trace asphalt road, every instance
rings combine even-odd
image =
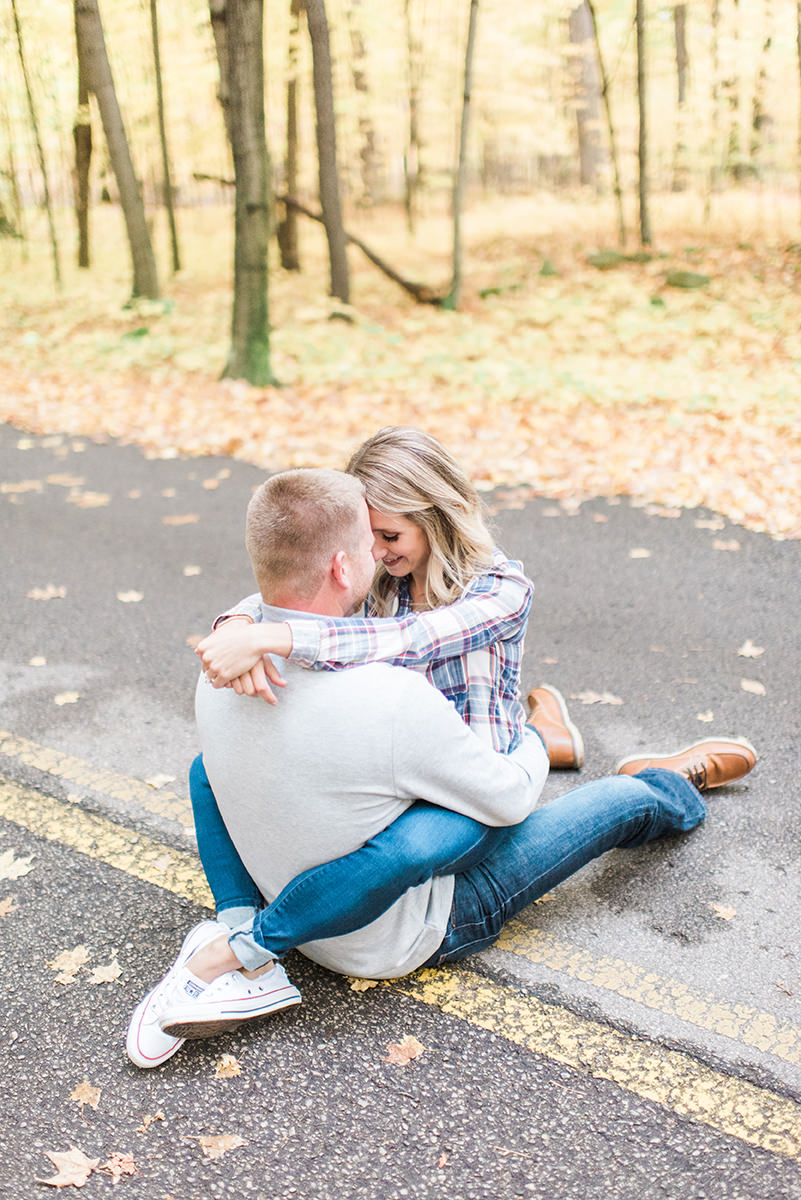
[[[394,986],[362,992],[294,956],[289,973],[303,990],[305,1005],[265,1025],[185,1049],[161,1071],[144,1075],[125,1061],[121,1043],[129,1012],[203,911],[156,877],[137,877],[126,860],[99,853],[101,841],[61,839],[68,809],[191,856],[184,772],[196,749],[191,710],[197,663],[186,640],[205,632],[213,615],[253,588],[241,537],[245,504],[261,472],[224,459],[149,461],[136,449],[64,437],[32,438],[6,426],[0,429],[0,510],[6,563],[2,628],[0,785],[7,787],[0,853],[31,860],[29,873],[0,881],[0,898],[17,906],[1,918],[4,1002],[0,1084],[7,1119],[0,1135],[0,1194],[39,1195],[36,1178],[54,1174],[43,1152],[76,1146],[103,1162],[115,1151],[133,1154],[140,1172],[119,1185],[142,1196],[432,1196],[444,1191],[471,1196],[801,1197],[801,1020],[797,916],[801,831],[795,784],[801,669],[798,542],[779,543],[697,510],[670,515],[605,498],[571,507],[509,494],[492,497],[502,546],[524,560],[538,587],[523,674],[526,688],[546,679],[576,698],[571,709],[586,738],[587,764],[582,774],[552,776],[546,798],[610,770],[623,753],[675,747],[715,732],[747,735],[762,756],[751,778],[712,797],[707,824],[688,837],[606,857],[528,912],[503,944],[471,960],[451,1005],[429,991]],[[552,1035],[520,1033],[535,1010],[574,1034],[582,1053],[551,1052]],[[56,984],[48,961],[82,943],[92,955],[71,985]],[[416,1036],[427,1051],[405,1068],[385,1063],[386,1046],[407,1034]],[[14,814],[17,795],[45,808],[69,801],[47,828]],[[246,1142],[217,1161],[205,1157],[197,1138],[229,1134]],[[102,1089],[96,1111],[68,1098],[83,1080]],[[506,1023],[469,998],[477,980],[508,1017]],[[243,1074],[225,1081],[213,1077],[221,1053],[236,1055]],[[92,984],[91,968],[117,959],[120,982]],[[112,1177],[94,1172],[84,1194],[99,1194]],[[764,652],[754,659],[737,654],[749,641]],[[679,1086],[682,1064],[697,1073]]]

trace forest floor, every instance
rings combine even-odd
[[[606,204],[528,197],[485,203],[467,214],[463,310],[455,314],[415,303],[351,247],[352,306],[330,301],[321,230],[300,224],[303,273],[271,272],[272,365],[282,387],[258,388],[218,379],[228,350],[232,209],[178,210],[184,270],[163,280],[164,300],[124,306],[131,280],[122,224],[116,208],[93,213],[95,265],[86,273],[63,261],[64,287],[55,291],[44,229],[29,237],[27,261],[20,243],[0,241],[0,372],[0,419],[34,433],[62,433],[135,442],[155,456],[224,454],[274,470],[297,465],[342,466],[358,443],[379,426],[401,423],[425,427],[450,447],[483,489],[504,485],[495,501],[509,507],[536,493],[573,505],[588,496],[626,494],[669,511],[704,505],[749,528],[801,539],[801,251],[797,197],[745,192],[720,200],[708,225],[699,198],[665,198],[655,215],[659,236],[651,257],[601,270],[587,262],[593,252],[614,246],[614,222]],[[395,210],[353,215],[347,225],[405,276],[447,291],[451,235],[446,217],[427,217],[412,240]],[[710,277],[693,290],[668,285],[667,273],[678,270]],[[61,259],[75,240],[64,213]],[[169,259],[159,229],[158,259]]]

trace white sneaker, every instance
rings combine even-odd
[[[301,996],[297,988],[289,982],[283,966],[277,963],[271,969],[254,978],[248,978],[239,970],[228,972],[215,979],[199,994],[193,995],[192,983],[194,978],[185,968],[176,979],[162,1008],[160,1024],[162,1037],[195,1038],[209,1037],[235,1028],[245,1021],[301,1003]],[[181,986],[181,977],[185,978],[186,986]]]
[[[134,1011],[127,1033],[126,1050],[129,1059],[136,1065],[143,1068],[157,1067],[174,1055],[183,1043],[183,1038],[166,1035],[162,1032],[159,1021],[164,1005],[165,997],[171,995],[173,982],[187,960],[199,949],[223,934],[231,932],[222,922],[208,920],[200,923],[189,931],[185,938],[178,956],[163,979],[147,994]]]

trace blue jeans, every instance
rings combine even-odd
[[[245,967],[254,968],[306,942],[341,935],[362,927],[384,913],[406,890],[440,874],[457,874],[482,861],[507,830],[489,827],[456,812],[419,800],[376,836],[349,855],[309,869],[294,878],[268,907],[244,866],[223,821],[200,756],[190,767],[189,783],[199,853],[219,914],[234,912],[236,928],[230,943]]]
[[[705,818],[705,807],[698,790],[680,775],[653,767],[633,776],[615,776],[582,785],[534,812],[517,826],[507,827],[481,862],[456,875],[451,915],[444,940],[437,951],[424,965],[434,966],[466,957],[494,943],[506,921],[592,860],[611,848],[632,848],[663,835],[691,830]]]

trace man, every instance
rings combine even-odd
[[[495,754],[468,729],[445,698],[416,673],[377,662],[343,671],[309,671],[286,664],[287,689],[278,708],[271,708],[200,679],[195,702],[204,762],[219,808],[244,868],[269,903],[302,871],[345,855],[371,839],[420,797],[502,829],[483,861],[459,874],[432,878],[406,892],[382,916],[354,932],[303,945],[303,953],[332,971],[386,979],[471,954],[496,940],[506,920],[607,849],[638,845],[664,833],[693,829],[706,815],[699,790],[741,779],[757,761],[753,748],[743,740],[706,741],[670,757],[650,756],[624,760],[619,774],[578,788],[532,812],[547,763],[541,743],[532,734],[509,756]],[[294,471],[271,477],[254,496],[248,509],[247,544],[268,620],[282,621],[292,612],[344,616],[360,608],[373,577],[373,535],[360,482],[335,471]],[[134,1012],[127,1044],[129,1056],[140,1066],[156,1066],[177,1051],[184,1037],[207,1036],[301,1000],[259,937],[256,922],[232,930],[206,921],[189,933],[174,966]]]

